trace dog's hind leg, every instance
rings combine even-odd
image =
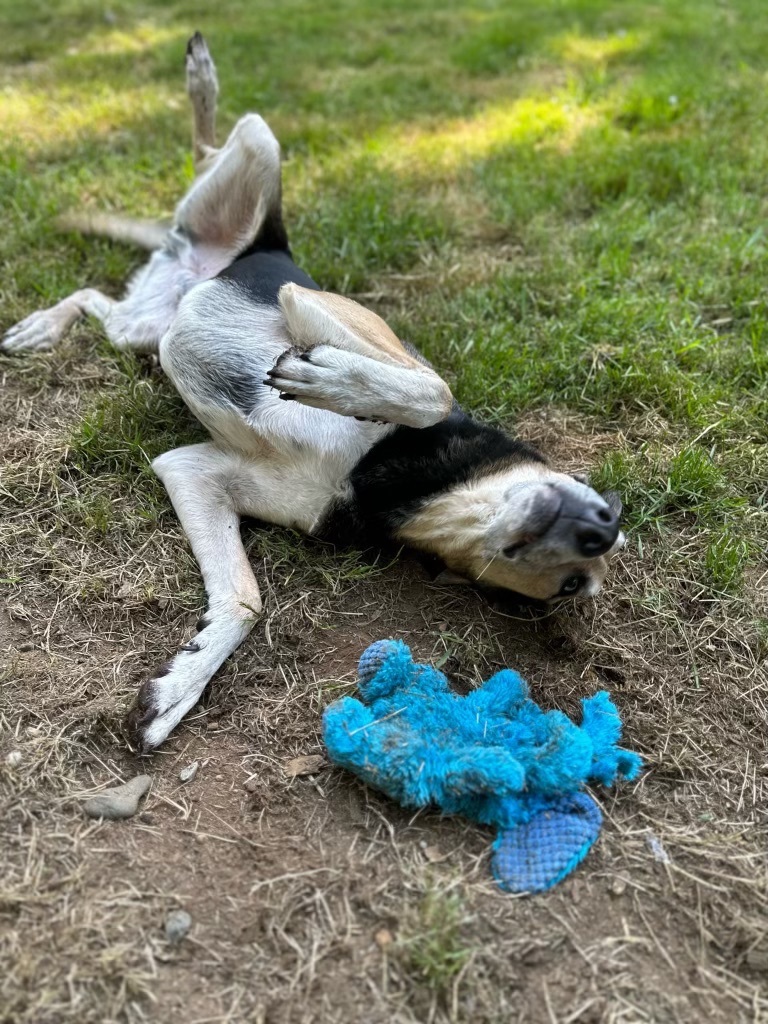
[[[117,302],[96,289],[86,288],[74,293],[50,308],[34,312],[8,330],[0,344],[0,348],[8,352],[27,350],[42,350],[51,348],[61,341],[73,324],[83,315],[91,315],[105,324]]]
[[[203,36],[197,31],[188,41],[186,53],[186,77],[187,91],[193,110],[193,152],[196,170],[204,170],[207,161],[216,155],[216,140],[215,131],[218,84],[216,69]]]
[[[86,313],[100,319],[111,342],[117,347],[143,351],[155,351],[174,318],[181,298],[196,284],[214,277],[260,234],[274,248],[287,248],[287,239],[281,217],[281,176],[279,144],[263,118],[251,113],[239,119],[223,148],[213,152],[207,168],[195,181],[178,206],[165,244],[133,278],[123,301],[113,300],[92,288],[81,289],[49,309],[37,311],[9,329],[0,347],[7,352],[48,349],[60,342],[77,319]]]
[[[261,234],[268,230],[270,248],[287,248],[287,240],[281,214],[281,160],[279,143],[263,118],[256,114],[247,114],[238,121],[224,146],[205,159],[206,168],[194,182],[175,210],[175,227],[181,234],[190,238],[204,251],[211,251],[218,264],[216,273],[230,263]]]
[[[243,474],[242,460],[217,450],[213,445],[206,443],[174,450],[156,459],[153,467],[165,485],[201,569],[208,597],[208,608],[198,627],[197,637],[180,648],[177,654],[141,687],[135,706],[129,715],[129,726],[140,748],[146,752],[158,746],[199,699],[210,679],[224,661],[246,638],[261,610],[259,589],[245,553],[239,531],[239,512],[235,502],[236,482]]]

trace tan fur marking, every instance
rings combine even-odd
[[[489,586],[499,587],[547,601],[557,594],[564,579],[572,573],[584,574],[588,582],[581,596],[594,596],[605,578],[609,559],[622,544],[618,543],[606,555],[589,559],[580,558],[565,552],[556,558],[549,552],[514,561],[504,558],[502,550],[505,544],[515,542],[526,529],[525,506],[518,503],[514,493],[514,482],[557,481],[561,487],[573,485],[572,477],[552,471],[546,465],[532,462],[499,471],[498,467],[428,501],[396,531],[397,538],[418,549],[431,552],[439,556],[448,569]],[[500,521],[505,524],[502,533],[492,540]]]
[[[319,344],[326,344],[380,361],[429,373],[426,367],[408,353],[398,338],[381,317],[354,301],[333,293],[316,291],[291,283],[283,286],[278,296],[293,342],[300,348],[309,348]]]

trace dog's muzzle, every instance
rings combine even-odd
[[[586,499],[560,490],[561,503],[559,514],[547,532],[548,539],[559,541],[572,547],[579,556],[585,558],[596,558],[609,551],[619,536],[619,517],[598,494]]]

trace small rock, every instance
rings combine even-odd
[[[448,855],[444,853],[436,846],[425,845],[423,848],[423,852],[426,859],[431,863],[439,863],[447,859]]]
[[[374,938],[376,943],[380,949],[384,950],[392,944],[393,940],[393,936],[390,930],[383,927],[376,931]]]
[[[83,803],[83,810],[89,817],[111,819],[122,819],[131,817],[137,812],[139,800],[149,789],[152,781],[149,775],[141,775],[123,785],[106,790],[90,798]]]
[[[200,762],[196,759],[180,771],[179,776],[180,781],[184,783],[192,781],[195,777],[200,767]]]
[[[12,767],[18,766],[23,761],[23,755],[21,750],[12,750],[7,755],[5,760],[8,765]]]
[[[627,880],[621,877],[616,877],[611,883],[609,891],[612,896],[619,897],[624,894],[627,888]]]
[[[165,922],[165,933],[168,941],[175,944],[181,941],[189,933],[192,923],[192,919],[189,913],[184,910],[174,910],[167,915]]]
[[[321,770],[326,764],[325,758],[321,755],[302,755],[289,760],[284,765],[284,771],[286,776],[290,778],[314,774]]]

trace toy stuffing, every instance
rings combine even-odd
[[[408,647],[400,641],[384,640],[372,644],[359,661],[359,699],[344,697],[327,707],[323,721],[324,740],[331,760],[407,807],[439,806],[444,812],[498,827],[492,855],[492,872],[503,891],[533,894],[553,887],[580,863],[598,836],[602,821],[598,805],[583,787],[594,782],[610,787],[617,779],[635,779],[643,766],[639,755],[618,747],[622,725],[616,708],[604,690],[582,701],[582,722],[578,726],[559,710],[544,711],[529,697],[526,683],[515,672],[505,668],[464,698],[451,691],[445,676],[432,666],[414,663]]]

